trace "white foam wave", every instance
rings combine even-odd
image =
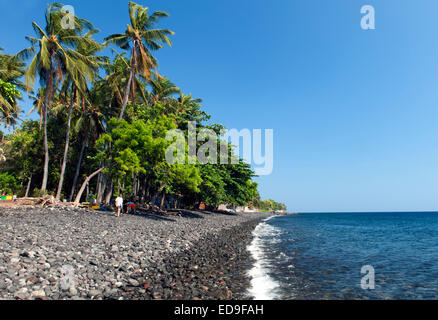
[[[281,230],[265,223],[273,217],[270,217],[259,224],[253,232],[254,238],[248,249],[255,261],[253,268],[248,273],[251,278],[251,286],[248,293],[256,300],[269,300],[280,299],[279,295],[275,292],[279,285],[278,283],[269,276],[269,263],[266,259],[264,252],[263,238],[272,238],[278,236],[281,232]]]

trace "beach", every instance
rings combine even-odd
[[[262,213],[219,213],[181,210],[181,216],[167,216],[149,213],[138,215],[124,215],[118,218],[114,214],[70,207],[30,207],[0,208],[0,299],[70,299],[74,300],[91,299],[164,299],[193,300],[215,299],[228,300],[253,298],[249,293],[250,279],[248,273],[254,262],[247,249],[252,240],[252,233],[258,223],[270,215]]]

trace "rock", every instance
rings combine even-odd
[[[95,297],[103,295],[101,294],[103,293],[99,290],[91,290],[88,292],[88,296],[91,297]]]
[[[20,299],[24,296],[27,296],[28,289],[26,288],[22,288],[20,289],[14,293],[14,296]]]
[[[17,293],[19,294],[15,294],[14,297],[19,300],[23,300],[27,299],[27,295],[23,293]]]
[[[44,290],[37,290],[35,291],[34,291],[30,294],[34,297],[37,298],[41,297],[45,297],[46,295]]]
[[[138,281],[134,279],[130,278],[128,281],[130,284],[131,285],[135,287],[139,286],[140,285]]]
[[[27,282],[31,284],[34,284],[39,282],[39,281],[38,279],[34,277],[31,277],[27,279]]]
[[[50,288],[50,286],[49,288],[48,286],[44,288],[45,294],[46,296],[50,296],[52,293],[52,292]]]
[[[78,292],[76,288],[74,287],[70,287],[69,290],[70,295],[72,296],[76,296]]]

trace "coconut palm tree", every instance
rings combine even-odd
[[[97,53],[102,50],[103,46],[90,38],[98,31],[93,29],[83,36],[88,40],[78,43],[76,50],[80,54],[93,64],[83,66],[79,68],[75,65],[72,69],[73,75],[70,73],[66,78],[64,85],[64,89],[67,90],[70,88],[70,104],[68,110],[67,125],[65,145],[64,153],[61,168],[57,191],[55,199],[59,201],[61,194],[63,185],[64,177],[68,154],[70,135],[71,120],[75,99],[82,97],[83,104],[85,104],[88,86],[86,80],[90,80],[94,82],[98,75],[99,67],[105,61],[104,58],[96,56]],[[76,77],[77,81],[73,81]]]
[[[39,126],[40,130],[41,129],[42,123],[42,113],[44,101],[45,92],[45,88],[44,87],[40,87],[36,95],[30,94],[29,95],[29,99],[30,97],[33,101],[32,106],[33,104],[33,106],[26,116],[27,117],[33,112],[36,110],[40,117]]]
[[[171,97],[176,94],[181,94],[181,89],[178,87],[171,81],[167,78],[155,74],[150,78],[149,83],[151,87],[151,100],[150,102],[152,105],[158,101],[162,102],[165,106],[169,102]]]
[[[131,50],[131,55],[130,62],[131,64],[129,77],[126,86],[119,119],[123,119],[125,110],[128,102],[130,91],[135,92],[132,85],[135,74],[142,74],[146,79],[150,79],[151,70],[156,69],[158,64],[151,52],[161,49],[165,43],[171,47],[171,42],[168,36],[175,33],[167,29],[153,29],[160,18],[168,17],[167,13],[160,11],[155,12],[149,16],[148,12],[148,8],[137,4],[133,2],[129,2],[130,25],[127,25],[127,30],[122,34],[115,34],[111,35],[105,39],[107,43],[113,43],[125,50]]]
[[[123,54],[117,54],[112,63],[105,64],[106,77],[101,81],[96,84],[99,89],[101,104],[104,104],[108,106],[108,113],[107,115],[108,119],[112,117],[115,110],[117,110],[123,105],[122,88],[125,87],[129,78],[130,70],[129,62],[126,59]],[[134,89],[130,92],[134,91],[135,95],[131,100],[135,102],[135,97],[141,98],[145,103],[147,102],[146,89],[147,83],[142,76],[134,79]],[[114,104],[117,108],[112,108]]]
[[[28,92],[34,87],[36,77],[38,76],[40,81],[41,85],[45,87],[45,95],[42,107],[42,111],[44,138],[44,151],[45,155],[43,176],[41,189],[42,193],[46,190],[48,177],[49,155],[47,133],[47,120],[48,112],[53,96],[56,91],[58,85],[66,74],[70,75],[73,82],[80,83],[79,74],[84,75],[88,75],[87,68],[95,63],[75,50],[80,44],[91,40],[81,36],[85,30],[93,30],[91,23],[86,20],[75,17],[73,19],[73,29],[63,28],[61,21],[65,14],[61,11],[62,5],[58,3],[54,3],[49,5],[46,11],[45,18],[46,25],[44,29],[39,26],[36,22],[31,23],[37,36],[35,37],[25,37],[31,44],[31,46],[17,54],[18,58],[32,58],[30,63],[25,73],[25,81]]]
[[[23,76],[25,68],[25,64],[14,56],[0,53],[0,113],[1,121],[4,122],[5,127],[15,125],[19,112],[19,108],[16,101],[21,98],[21,95],[17,88],[24,89],[24,84],[19,79]],[[0,52],[4,49],[0,48]],[[4,134],[2,136],[3,139]]]
[[[20,111],[17,102],[21,95],[19,91],[15,87],[15,85],[13,85],[0,79],[0,122],[3,122],[5,126],[5,130],[12,125],[15,125]],[[2,137],[5,135],[3,133]]]
[[[17,57],[13,55],[3,54],[0,52],[0,79],[13,85],[14,85],[20,89],[25,89],[24,83],[19,79],[24,75],[25,69],[25,63],[17,58]],[[4,49],[0,48],[0,51]]]
[[[107,74],[103,81],[97,84],[100,85],[100,99],[107,101],[108,108],[111,113],[111,111],[113,102],[121,106],[123,103],[122,86],[126,86],[129,76],[130,72],[130,68],[129,63],[126,59],[123,54],[118,54],[111,63],[106,64],[104,68]]]
[[[19,107],[16,103],[12,105],[12,107],[5,110],[2,113],[0,120],[0,122],[2,122],[5,129],[5,130],[2,135],[1,142],[3,143],[5,136],[7,130],[11,128],[12,128],[15,133],[15,127],[18,123],[18,120],[23,120],[19,117],[20,111]]]
[[[76,169],[74,177],[70,194],[68,201],[71,202],[77,187],[78,180],[85,149],[89,143],[90,139],[96,140],[101,134],[105,132],[104,120],[104,116],[98,104],[93,104],[93,95],[91,94],[90,98],[87,102],[85,106],[85,110],[83,109],[77,114],[77,118],[75,120],[74,130],[79,133],[82,138],[82,143],[78,161],[77,162]]]

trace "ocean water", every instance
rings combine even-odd
[[[250,294],[256,299],[438,299],[438,213],[411,212],[413,213],[313,213],[274,217],[263,222],[254,230],[254,239],[248,248],[256,262],[248,274],[252,277]],[[363,266],[372,266],[374,271],[374,282],[368,278],[367,284],[374,285],[374,289],[362,289],[362,278],[372,274],[361,274]]]

